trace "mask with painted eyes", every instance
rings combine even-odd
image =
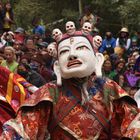
[[[68,21],[65,26],[66,27],[66,31],[68,35],[73,35],[74,34],[76,30],[75,23],[71,21]]]
[[[52,43],[50,43],[47,48],[47,51],[49,55],[55,58],[56,58],[57,54],[56,47],[57,44],[54,42]]]
[[[95,37],[94,35],[93,42],[93,46],[98,49],[102,44],[102,37],[98,35],[96,35]]]
[[[103,63],[104,59],[102,54],[98,53],[95,52],[92,45],[92,39],[91,42],[85,37],[87,36],[75,36],[73,37],[69,37],[59,43],[58,48],[58,61],[56,61],[54,65],[54,69],[55,73],[65,79],[74,78],[82,78],[90,76],[94,71],[97,75],[98,76],[100,75],[101,77],[101,67]]]
[[[62,33],[60,29],[56,28],[52,31],[52,35],[53,39],[57,41],[61,40],[62,36]]]
[[[85,22],[82,27],[82,31],[86,34],[90,34],[92,30],[92,24],[88,22]]]

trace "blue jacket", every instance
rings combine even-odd
[[[111,48],[115,48],[116,44],[116,39],[112,37],[110,40],[104,39],[102,43],[102,45],[99,49],[99,52],[103,53],[106,49]]]
[[[43,35],[45,34],[45,27],[40,25],[39,25],[33,29],[33,34],[37,34],[42,36]]]

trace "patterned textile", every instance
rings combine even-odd
[[[0,134],[2,131],[2,125],[8,120],[12,118],[15,118],[16,114],[17,111],[20,106],[26,98],[28,98],[30,93],[28,92],[27,87],[31,86],[31,84],[27,82],[26,81],[26,80],[22,78],[22,77],[17,74],[15,74],[11,72],[5,68],[4,67],[0,67]]]
[[[140,133],[140,120],[139,122],[140,115],[138,110],[136,107],[136,103],[133,99],[128,96],[126,92],[119,87],[115,82],[107,79],[98,79],[93,82],[91,81],[89,82],[88,91],[90,91],[89,100],[82,104],[81,101],[81,96],[82,86],[74,79],[72,79],[63,81],[63,86],[59,87],[54,83],[49,83],[43,86],[35,93],[28,99],[25,102],[21,107],[17,114],[16,119],[12,119],[5,123],[4,128],[3,134],[1,135],[1,139],[7,138],[14,139],[18,139],[22,138],[25,140],[34,140],[36,139],[41,140],[45,140],[49,137],[53,140],[76,140],[74,139],[83,140],[95,140],[93,139],[105,140],[109,139],[114,140],[120,139],[125,137],[132,138],[138,138]]]
[[[30,86],[31,86],[31,84],[27,82],[26,81],[26,80],[19,75],[17,74],[15,74],[6,69],[7,68],[0,67],[0,95],[3,95],[1,96],[5,97],[6,101],[11,105],[15,112],[19,109],[18,108],[23,102],[27,97],[28,99],[29,94],[26,88]]]

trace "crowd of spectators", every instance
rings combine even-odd
[[[23,27],[19,27],[13,31],[11,29],[11,25],[14,24],[13,15],[12,9],[10,3],[6,3],[3,9],[0,3],[0,18],[3,20],[0,20],[0,30],[1,34],[0,45],[0,61],[1,65],[7,68],[11,71],[19,74],[24,77],[28,81],[38,87],[39,87],[52,80],[55,80],[56,78],[53,71],[53,63],[55,58],[48,53],[48,49],[49,44],[55,42],[55,39],[53,38],[52,31],[49,30],[40,25],[40,21],[38,17],[34,18],[32,23],[33,27],[32,34],[27,34]],[[102,43],[98,49],[98,51],[104,55],[105,59],[102,70],[103,75],[115,81],[131,95],[129,96],[133,96],[140,86],[140,53],[139,55],[140,49],[140,32],[136,31],[135,33],[131,38],[130,32],[126,26],[120,29],[117,39],[115,38],[110,30],[106,31],[105,36],[102,36],[103,40]],[[99,31],[96,28],[95,20],[96,19],[92,20],[93,16],[88,11],[86,8],[87,17],[84,15],[80,22],[81,26],[86,22],[91,22],[92,26],[92,30],[91,33],[93,36],[100,35]]]

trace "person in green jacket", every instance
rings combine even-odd
[[[12,72],[16,73],[18,64],[18,62],[16,62],[15,49],[13,47],[9,46],[7,48],[6,46],[4,50],[4,54],[6,58],[6,59],[2,61],[1,66],[5,67],[11,71]]]

